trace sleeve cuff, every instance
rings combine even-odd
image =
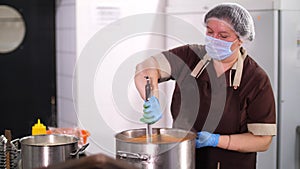
[[[254,134],[255,135],[270,135],[275,136],[277,132],[277,128],[276,124],[272,124],[260,123],[250,123],[252,124],[247,124],[248,130],[250,132]]]

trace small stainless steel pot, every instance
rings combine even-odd
[[[82,153],[88,145],[88,143],[79,149],[78,148],[78,144],[79,138],[70,135],[56,134],[50,134],[48,135],[39,135],[24,137],[19,140],[21,144],[21,151],[22,169],[29,169],[49,166],[49,165],[65,161],[69,159],[79,158],[79,153]]]

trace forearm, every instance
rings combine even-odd
[[[266,151],[269,147],[271,143],[272,139],[272,136],[262,136],[254,135],[251,133],[244,133],[242,134],[235,134],[228,136],[230,135],[221,135],[217,147],[230,150],[241,152],[257,152]]]

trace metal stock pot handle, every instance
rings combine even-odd
[[[128,158],[141,160],[145,161],[150,159],[150,155],[145,154],[135,153],[123,151],[117,151],[117,155],[121,157],[122,158]]]
[[[19,149],[20,141],[20,139],[18,138],[11,141],[11,142],[15,149],[16,150],[18,151],[16,152],[21,152],[21,149]]]
[[[88,147],[89,143],[86,144],[81,147],[82,148],[77,149],[74,153],[70,153],[71,156],[77,156],[79,154],[83,153],[86,148]]]

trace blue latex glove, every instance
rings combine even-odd
[[[204,131],[200,132],[197,133],[196,144],[196,148],[199,148],[209,146],[216,147],[218,145],[220,134],[214,134]]]
[[[143,109],[144,115],[143,113],[143,118],[140,119],[141,122],[149,124],[152,124],[156,122],[160,119],[161,119],[162,115],[161,109],[160,106],[158,99],[154,96],[151,96],[148,101],[145,101],[144,106],[144,111]]]

